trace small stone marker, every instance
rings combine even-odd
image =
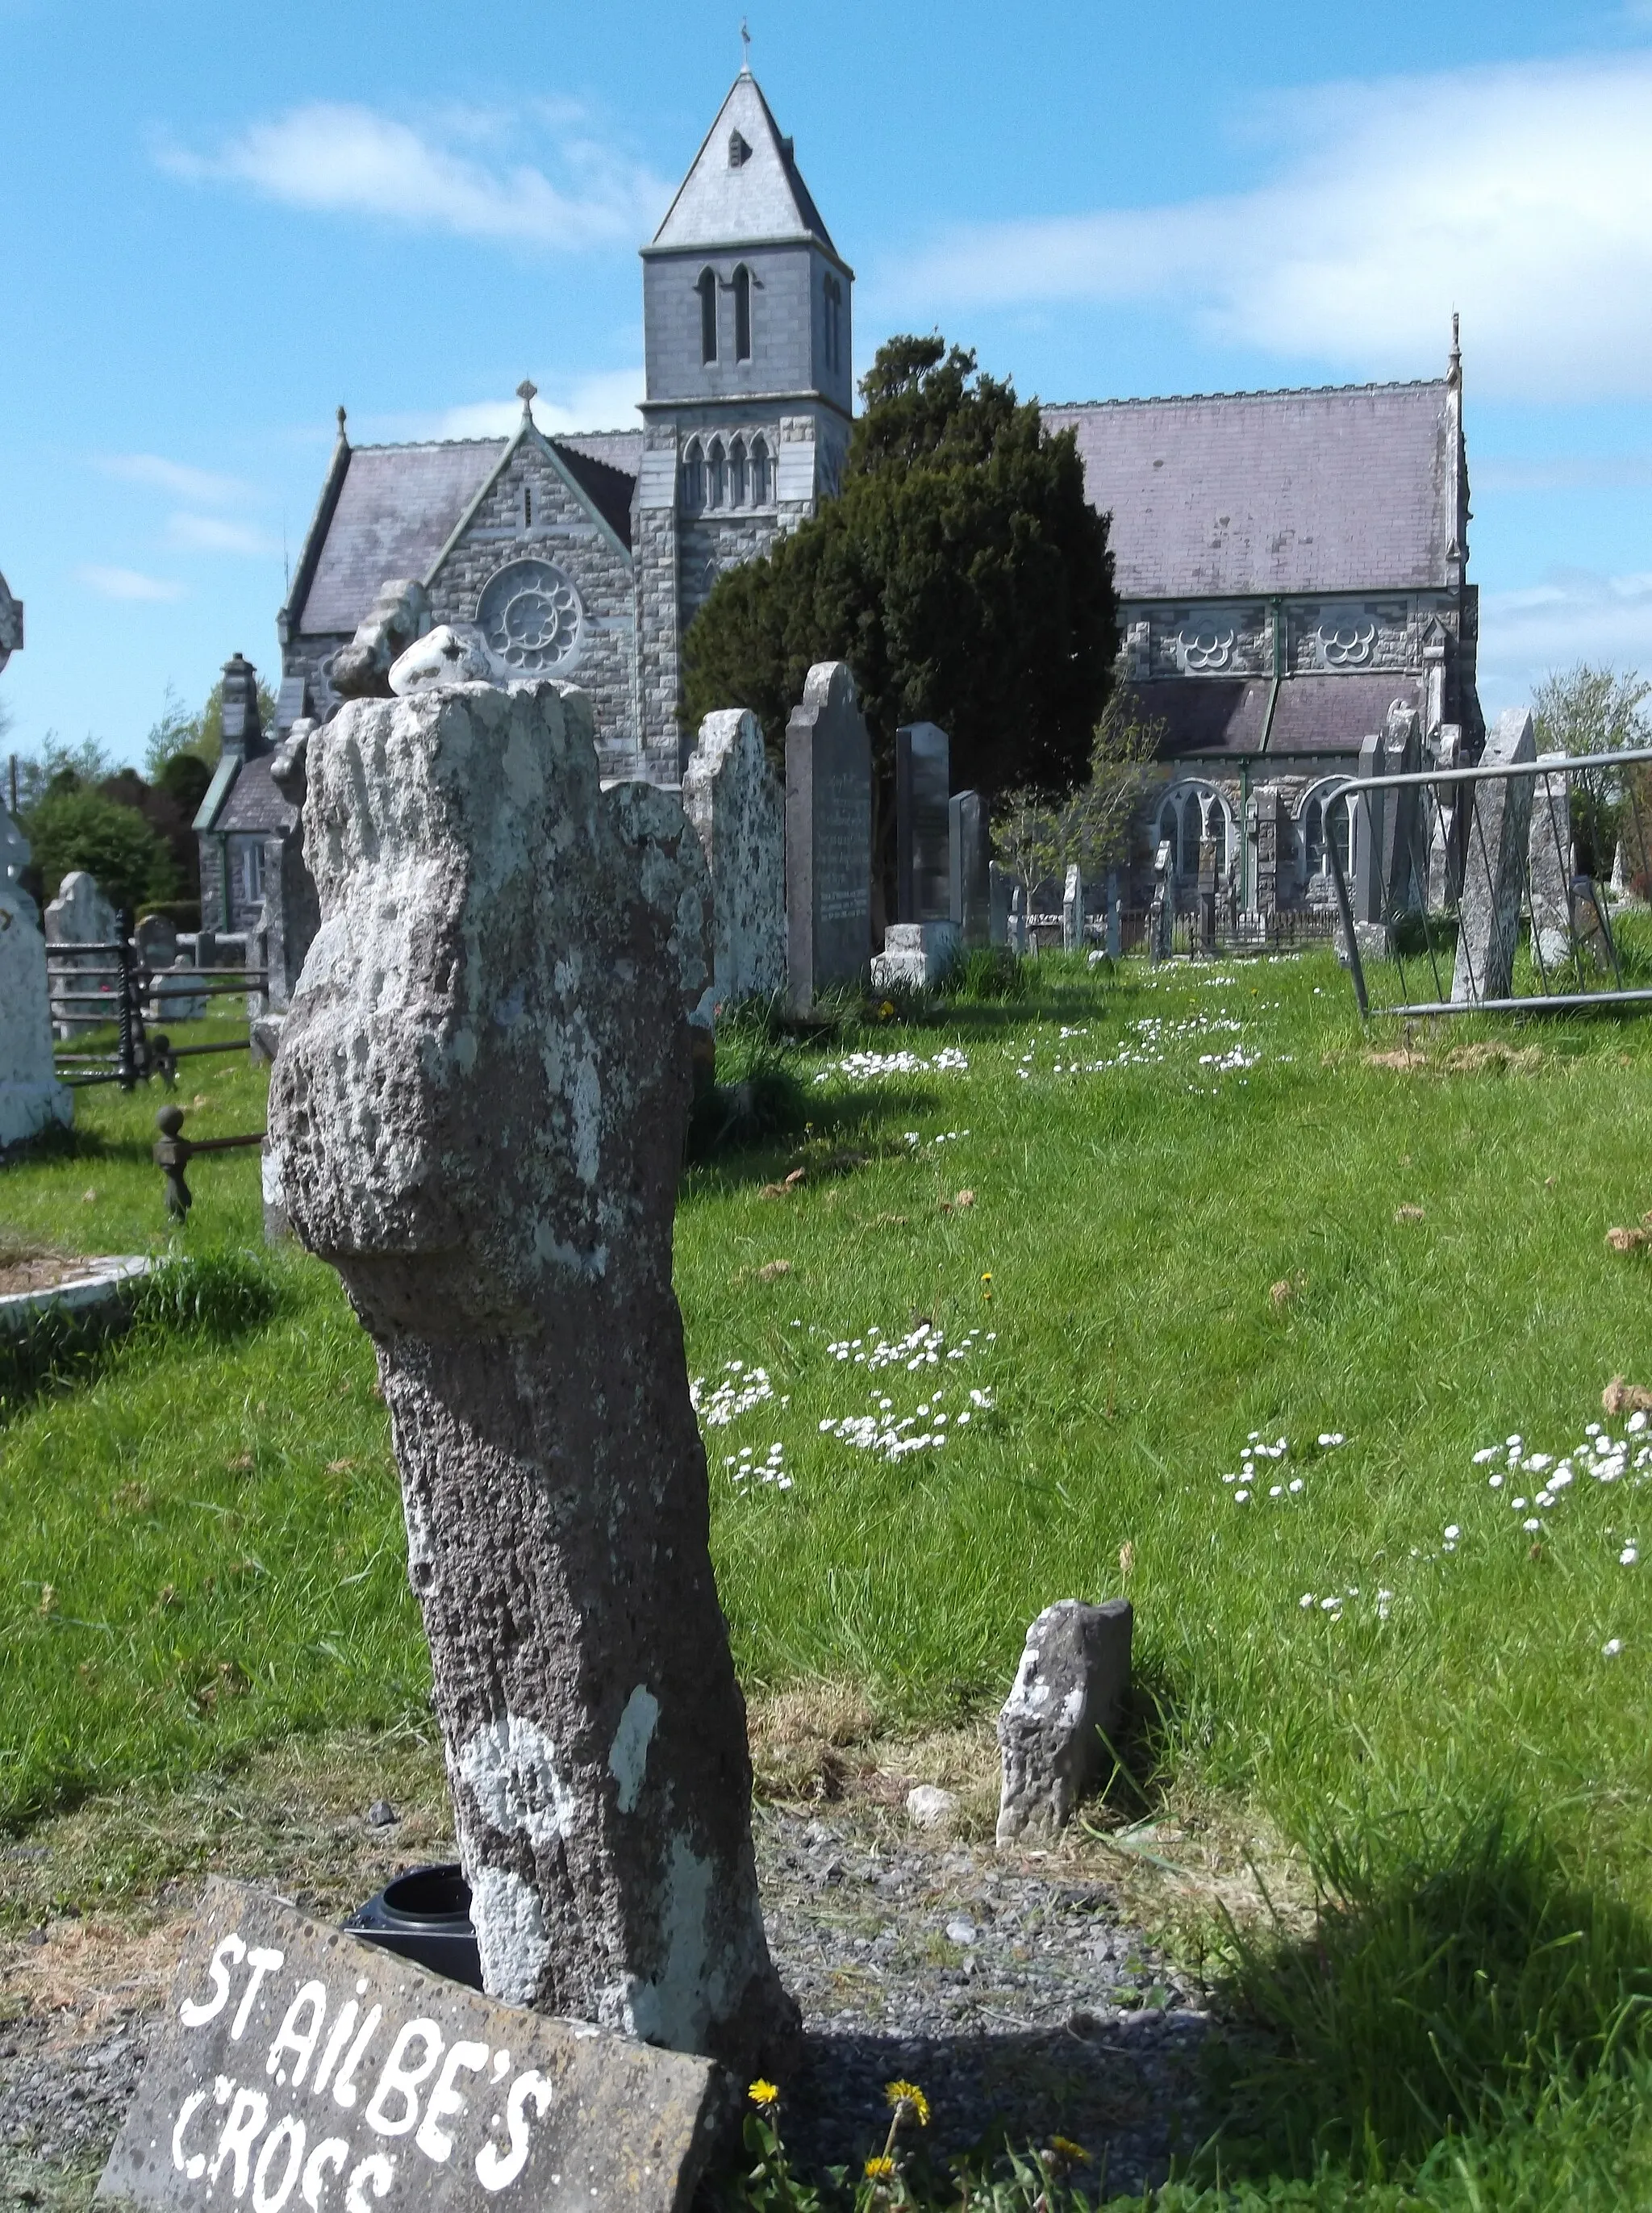
[[[72,1117],[72,1093],[56,1080],[53,1060],[45,942],[35,922],[33,904],[4,882],[0,882],[0,1149],[26,1141],[53,1123],[69,1125]]]
[[[1074,951],[1082,949],[1084,940],[1084,888],[1082,870],[1077,863],[1070,863],[1066,869],[1063,903],[1063,942],[1064,950]]]
[[[950,743],[947,733],[928,722],[898,728],[896,736],[897,916],[902,924],[952,919],[950,842]]]
[[[1533,930],[1542,968],[1550,972],[1567,960],[1571,950],[1571,836],[1568,776],[1559,774],[1533,779],[1533,799],[1528,833],[1528,877]]]
[[[895,988],[927,989],[941,984],[956,962],[960,953],[960,932],[949,920],[888,924],[883,951],[870,962],[870,980],[875,991]]]
[[[1509,995],[1527,857],[1533,777],[1521,777],[1477,781],[1466,826],[1458,940],[1451,994],[1453,1004],[1471,1004]],[[1482,768],[1536,759],[1534,727],[1530,710],[1510,710],[1501,716],[1483,751]]]
[[[643,2045],[597,2028],[502,2006],[338,1930],[321,1927],[268,1893],[214,1878],[186,1949],[139,2089],[99,2184],[99,2198],[186,2209],[250,2207],[256,2213],[352,2213],[386,2201],[387,2213],[427,2208],[447,2213],[573,2213],[620,2207],[631,2213],[683,2213],[704,2165],[725,2103],[727,2079],[712,2062]]]
[[[852,983],[865,973],[871,956],[871,747],[848,665],[826,661],[810,668],[803,700],[790,716],[786,738],[786,888],[789,986],[794,1006],[806,1011],[822,989],[837,983]]]
[[[747,998],[773,997],[784,990],[786,980],[785,838],[783,791],[766,757],[760,726],[749,710],[724,710],[706,716],[683,777],[680,802],[704,848],[712,886],[713,983],[708,987],[713,1007],[729,1008]]]
[[[992,943],[992,883],[987,804],[980,792],[968,790],[954,796],[949,802],[949,838],[950,918],[960,930],[962,946],[968,949]]]
[[[1051,1839],[1064,1827],[1079,1798],[1094,1782],[1109,1759],[1100,1738],[1115,1731],[1130,1685],[1133,1613],[1129,1600],[1112,1599],[1097,1606],[1067,1599],[1045,1609],[1029,1627],[1014,1687],[997,1720],[1003,1778],[996,1839],[1000,1849]]]
[[[76,995],[72,1005],[66,1003],[53,1019],[58,1037],[68,1039],[116,1019],[119,1003],[118,978],[110,972],[118,957],[112,953],[59,956],[51,962],[53,991]],[[116,910],[88,872],[76,869],[63,876],[57,898],[47,903],[43,930],[48,948],[61,944],[113,944],[119,924]],[[107,996],[108,1011],[88,1003],[82,995]]]

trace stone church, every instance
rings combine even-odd
[[[278,625],[282,671],[274,740],[338,705],[329,672],[388,578],[418,580],[434,622],[474,625],[501,680],[545,674],[577,682],[594,696],[605,775],[676,783],[691,737],[678,724],[682,637],[716,577],[810,515],[838,488],[852,421],[851,269],[840,255],[749,69],[738,76],[654,239],[642,248],[646,392],[640,430],[550,437],[533,422],[532,385],[509,437],[354,447],[344,422]],[[1075,433],[1093,504],[1112,514],[1127,679],[1162,732],[1162,773],[1143,820],[1127,904],[1146,904],[1155,846],[1167,839],[1175,873],[1191,881],[1214,869],[1243,910],[1316,905],[1328,899],[1327,839],[1348,838],[1349,810],[1330,795],[1396,703],[1416,716],[1429,757],[1477,752],[1483,729],[1475,692],[1476,591],[1466,581],[1469,507],[1455,341],[1445,378],[1405,384],[1049,406],[1046,422]],[[258,763],[271,741],[250,733],[244,764],[219,779],[199,821],[219,929],[255,923],[260,884],[296,820]]]

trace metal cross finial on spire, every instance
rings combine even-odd
[[[1460,340],[1460,319],[1458,311],[1454,310],[1452,316],[1452,342],[1448,369],[1448,382],[1454,386],[1460,382],[1461,360]]]
[[[751,40],[747,18],[742,17],[741,34],[742,44],[742,58],[741,74],[750,76],[750,57]]]
[[[516,388],[517,396],[522,400],[524,419],[532,422],[532,402],[537,393],[537,387],[529,380],[525,378]]]
[[[341,403],[337,409],[338,436],[342,438],[345,436],[346,416],[346,408]]]

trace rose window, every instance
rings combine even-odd
[[[512,563],[494,575],[483,589],[478,608],[478,620],[491,653],[512,673],[526,676],[549,673],[570,662],[576,652],[582,625],[582,610],[576,588],[556,565],[540,559],[524,559]]]

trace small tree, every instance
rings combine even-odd
[[[1073,863],[1092,881],[1127,856],[1132,821],[1165,731],[1161,718],[1143,716],[1132,693],[1115,691],[1094,732],[1088,777],[1064,800],[1052,802],[1027,786],[1005,795],[993,815],[993,840],[1003,866],[1021,882],[1029,899],[1036,885],[1064,875]]]
[[[1652,745],[1652,714],[1645,704],[1652,697],[1652,683],[1637,674],[1580,662],[1565,672],[1549,674],[1533,691],[1533,707],[1539,751],[1583,754],[1618,752]],[[1603,875],[1610,863],[1625,795],[1625,771],[1609,767],[1576,772],[1570,779],[1573,830],[1592,875]]]
[[[185,709],[175,691],[168,686],[162,715],[150,729],[145,742],[144,769],[151,783],[164,784],[166,769],[172,761],[190,756],[203,762],[210,771],[219,761],[223,740],[223,682],[221,678],[211,688],[202,708],[192,715]],[[260,679],[258,688],[261,722],[266,731],[272,728],[276,706],[276,693]]]

